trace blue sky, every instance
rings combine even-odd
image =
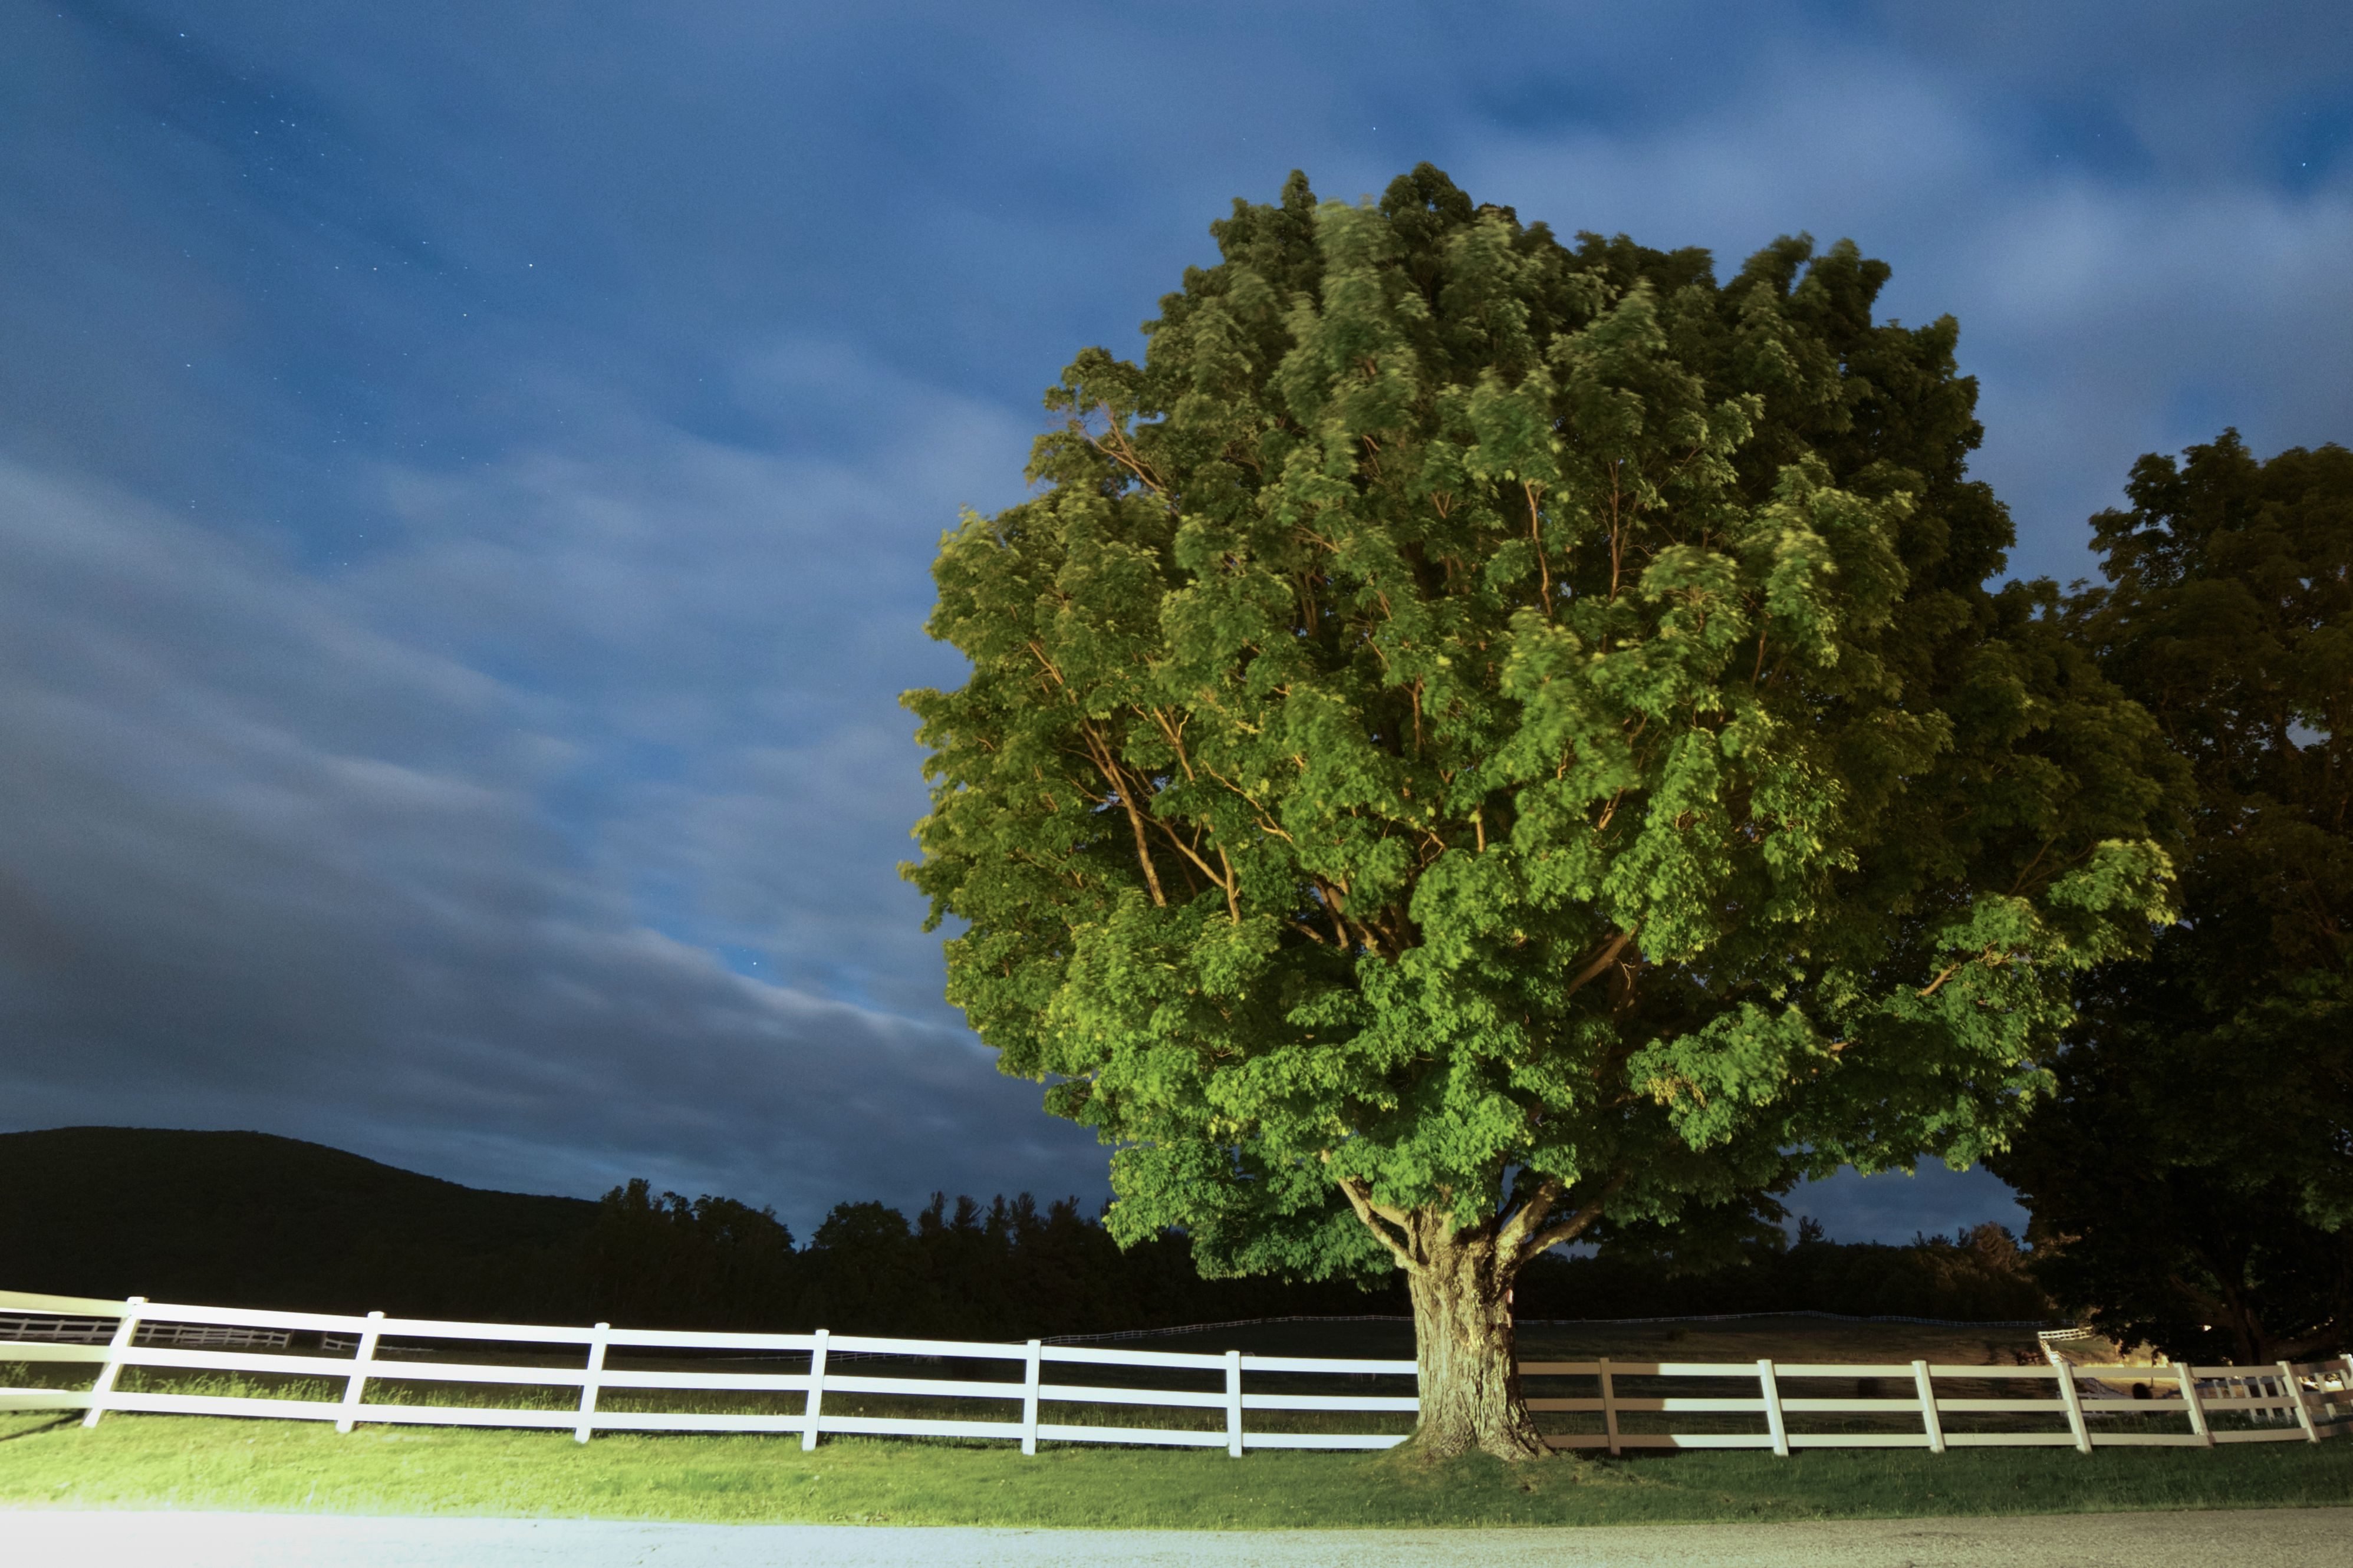
[[[1125,351],[1234,195],[1270,200],[1295,165],[1326,195],[1357,197],[1424,158],[1527,218],[1740,258],[1785,231],[1850,237],[1895,267],[1883,310],[1909,321],[1956,313],[1989,434],[1976,466],[2014,509],[2021,574],[2082,574],[2086,515],[2115,500],[2131,459],[2239,426],[2262,452],[2353,434],[2353,9],[2322,5],[945,5],[0,4],[0,1127],[91,1122],[261,1128],[484,1184],[591,1194],[628,1174],[772,1203],[800,1229],[837,1198],[1022,1189],[1100,1194],[1103,1152],[1004,1079],[941,1001],[938,952],[894,869],[923,797],[900,689],[957,679],[954,660],[922,637],[931,551],[957,510],[1014,500],[1041,389],[1083,344]],[[1987,1176],[1835,1182],[1799,1197],[1837,1236],[1896,1237],[2016,1213]]]

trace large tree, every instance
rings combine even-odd
[[[2180,878],[2184,921],[2163,933],[2147,961],[2105,965],[2088,986],[2081,1021],[2056,1067],[2060,1086],[1996,1167],[2031,1204],[2045,1281],[2113,1334],[2203,1359],[2225,1354],[2257,1363],[2353,1342],[2353,452],[2336,445],[2257,459],[2232,431],[2179,459],[2150,454],[2131,470],[2127,508],[2092,520],[2105,582],[2070,603],[2070,629],[2112,679],[2152,714],[2196,784],[2193,831]]]
[[[913,878],[948,921],[949,992],[1008,1072],[1047,1079],[1046,1104],[1113,1144],[1113,1228],[1128,1238],[1181,1226],[1208,1272],[1405,1270],[1416,1315],[1426,1449],[1543,1452],[1517,1385],[1506,1289],[1525,1262],[1605,1221],[1638,1225],[1739,1202],[1802,1173],[1907,1164],[1924,1150],[1964,1164],[1996,1146],[2042,1080],[2035,1058],[2068,1019],[2071,974],[2136,943],[2162,915],[2168,867],[2149,836],[2151,727],[2054,633],[2049,589],[1984,590],[2012,537],[2004,510],[1963,468],[1979,435],[1950,319],[1910,329],[1873,320],[1883,264],[1784,238],[1720,286],[1704,253],[1552,233],[1472,200],[1425,164],[1365,207],[1315,202],[1303,177],[1212,227],[1223,258],[1163,300],[1142,366],[1089,349],[1048,395],[1061,419],[1034,447],[1035,497],[945,537],[931,629],[971,661],[961,689],[911,692],[934,789]]]

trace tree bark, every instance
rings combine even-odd
[[[1408,1269],[1416,1334],[1420,1409],[1412,1447],[1431,1458],[1451,1458],[1475,1449],[1512,1461],[1545,1457],[1550,1451],[1537,1433],[1523,1393],[1516,1363],[1514,1326],[1505,1294],[1517,1267],[1501,1255],[1492,1234],[1453,1235],[1443,1215],[1417,1215],[1417,1264]]]

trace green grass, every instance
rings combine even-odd
[[[98,1429],[32,1414],[0,1417],[0,1506],[296,1510],[362,1513],[1117,1528],[1248,1528],[1587,1524],[2353,1504],[2353,1442],[2250,1445],[2210,1450],[2031,1450],[1810,1452],[1786,1458],[1744,1452],[1575,1459],[1510,1468],[1480,1458],[1431,1468],[1388,1455],[1263,1452],[1236,1461],[1220,1453],[1054,1447],[1026,1459],[1008,1446],[835,1438],[805,1454],[795,1440],[749,1436],[600,1436],[583,1447],[566,1434],[375,1427],[340,1436],[324,1424],[111,1415]]]

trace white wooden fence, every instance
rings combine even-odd
[[[0,1378],[58,1363],[95,1365],[86,1389],[0,1384],[0,1411],[79,1410],[90,1426],[110,1410],[364,1423],[568,1429],[583,1443],[596,1431],[797,1433],[806,1449],[826,1434],[1004,1439],[1032,1454],[1040,1441],[1221,1447],[1235,1458],[1250,1448],[1378,1449],[1404,1441],[1406,1432],[1329,1430],[1338,1417],[1415,1413],[1412,1393],[1307,1392],[1330,1377],[1410,1384],[1412,1361],[1201,1353],[835,1335],[690,1331],[454,1322],[0,1293],[0,1314],[47,1314],[42,1332],[16,1335],[0,1316]],[[1523,1362],[1534,1412],[1584,1417],[1580,1430],[1548,1433],[1554,1447],[1630,1449],[1860,1447],[2186,1445],[2327,1437],[2353,1430],[2353,1360],[2266,1368],[1747,1363]],[[558,1389],[562,1402],[418,1403],[434,1384]],[[905,1376],[841,1370],[873,1357],[974,1363],[997,1376]],[[712,1395],[792,1397],[797,1408],[675,1409],[653,1405],[714,1402]],[[1131,1369],[1124,1381],[1062,1381],[1061,1368]],[[848,1395],[913,1404],[875,1415],[839,1408]],[[247,1391],[206,1392],[189,1377],[230,1373]],[[273,1348],[237,1349],[200,1340],[220,1330]],[[58,1318],[90,1323],[103,1343],[61,1331]],[[934,1410],[979,1402],[978,1418],[943,1418]],[[1122,1407],[1145,1414],[1145,1424],[1113,1424],[1103,1414]],[[251,1392],[270,1379],[295,1380],[290,1393]],[[2024,1398],[1996,1385],[2042,1384]],[[322,1379],[340,1396],[316,1398]]]
[[[1519,1369],[1532,1389],[1551,1379],[1589,1379],[1599,1386],[1590,1396],[1552,1396],[1531,1392],[1533,1412],[1599,1415],[1599,1431],[1548,1435],[1555,1447],[1658,1448],[1767,1448],[1782,1456],[1802,1447],[1923,1447],[1937,1453],[1962,1447],[2040,1447],[2201,1446],[2246,1441],[2319,1440],[2353,1430],[2353,1357],[2330,1362],[2271,1367],[2192,1367],[2182,1364],[2092,1366],[1903,1363],[1526,1362]],[[1762,1431],[1630,1429],[1626,1417],[1666,1415],[1761,1417]],[[1793,1430],[1792,1418],[1838,1418],[1849,1430]],[[1711,1385],[1704,1392],[1672,1394],[1658,1386],[1678,1381]],[[2021,1394],[1999,1384],[2056,1384],[2046,1393]],[[1892,1396],[1864,1392],[1890,1382],[1904,1391]],[[1725,1394],[1726,1383],[1755,1389]],[[2041,1417],[2041,1426],[2021,1425],[2018,1417]],[[1855,1385],[1832,1394],[1823,1384]]]

